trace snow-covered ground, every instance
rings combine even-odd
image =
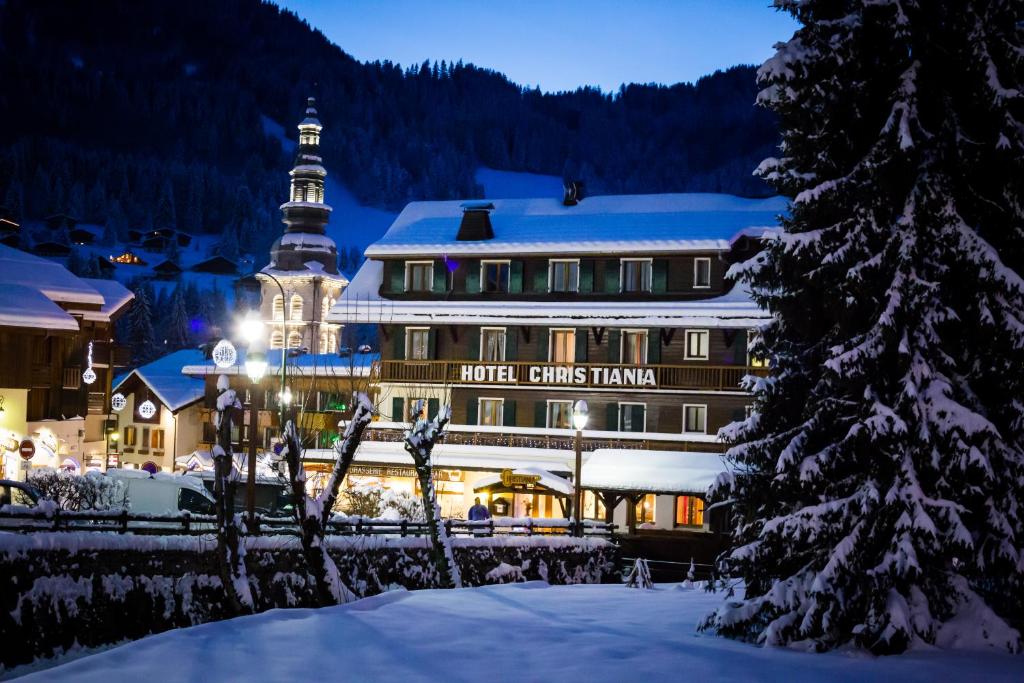
[[[484,196],[489,199],[530,198],[552,197],[561,198],[563,193],[562,180],[556,176],[535,174],[531,173],[498,170],[486,167],[479,167],[475,175],[475,181],[484,187]]]
[[[164,633],[32,674],[27,680],[72,680],[79,683],[125,680],[163,681],[230,680],[273,681],[318,679],[429,681],[660,681],[664,680],[723,681],[1024,681],[1024,655],[917,650],[899,657],[876,658],[860,653],[817,654],[761,648],[696,632],[695,625],[722,597],[697,590],[663,584],[649,592],[616,585],[549,586],[535,582],[449,591],[390,592],[339,607],[316,610],[281,610]]]

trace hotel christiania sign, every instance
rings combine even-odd
[[[460,382],[468,383],[513,384],[560,386],[657,387],[657,381],[654,369],[642,367],[593,366],[509,364],[462,364],[460,370]]]

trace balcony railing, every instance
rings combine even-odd
[[[642,388],[651,389],[704,390],[738,390],[743,377],[747,375],[766,376],[768,368],[734,365],[636,365],[588,363],[564,364],[547,362],[510,361],[506,362],[390,360],[382,360],[375,365],[373,377],[384,382],[430,383],[434,384],[533,387],[560,387],[569,386],[604,389]]]

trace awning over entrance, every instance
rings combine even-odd
[[[727,471],[722,454],[713,453],[633,450],[622,449],[596,449],[582,467],[581,480],[584,489],[652,493],[705,495],[708,488],[720,474]]]
[[[533,467],[526,467],[513,470],[504,470],[500,473],[481,477],[474,483],[474,492],[520,492],[531,491],[541,493],[548,493],[560,496],[568,496],[573,494],[574,489],[571,482],[542,469]]]
[[[441,443],[435,446],[432,456],[433,466],[441,468],[481,470],[495,470],[529,468],[536,468],[549,472],[570,473],[572,452],[558,449],[483,446]],[[367,464],[413,466],[412,457],[405,451],[403,442],[364,441],[360,444],[354,459],[356,463]],[[332,449],[309,449],[304,452],[304,460],[333,462],[336,456]]]

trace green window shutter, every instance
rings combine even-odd
[[[503,404],[503,426],[516,426],[516,401],[506,399]]]
[[[665,293],[667,290],[667,278],[668,262],[664,259],[654,259],[652,266],[652,293]]]
[[[480,263],[476,260],[467,260],[464,264],[466,271],[466,292],[472,294],[481,292],[480,277]]]
[[[579,293],[592,293],[594,290],[594,269],[595,263],[593,259],[581,259],[579,266]]]
[[[534,402],[534,427],[547,427],[547,402],[542,400]]]
[[[642,405],[632,405],[630,408],[632,413],[631,418],[632,423],[631,428],[631,432],[640,432],[644,431],[644,422],[646,407]]]
[[[478,425],[478,404],[477,399],[471,398],[467,400],[467,408],[466,412],[467,416],[466,421],[467,425]]]
[[[535,327],[532,332],[536,335],[537,347],[537,361],[547,361],[549,358],[549,338],[550,336],[548,327]]]
[[[480,343],[481,333],[479,327],[469,327],[466,333],[468,360],[475,361],[480,359]]]
[[[608,431],[617,431],[619,428],[619,408],[617,404],[613,403],[607,405],[607,420],[605,429]]]
[[[587,328],[576,328],[574,338],[575,336],[575,362],[582,363],[587,363],[588,339],[588,332]]]
[[[403,261],[393,260],[387,262],[391,269],[390,276],[390,291],[393,293],[400,293],[405,291],[405,265]]]
[[[647,361],[650,364],[659,364],[661,361],[661,332],[660,328],[653,328],[648,330],[648,338]]]
[[[532,280],[532,290],[537,293],[548,293],[548,269],[551,265],[547,263],[546,267],[540,267],[534,272]]]
[[[519,260],[514,260],[510,262],[509,283],[509,293],[523,293],[523,262]]]
[[[505,349],[505,357],[506,361],[516,361],[518,358],[518,328],[510,326],[506,328]]]
[[[434,261],[433,268],[433,276],[432,291],[435,293],[445,293],[447,290],[447,270],[444,259]]]
[[[428,359],[434,359],[437,357],[437,330],[434,328],[430,328],[428,332]]]
[[[438,415],[439,409],[439,399],[435,398],[428,398],[428,411],[427,415],[428,419],[432,419]]]
[[[616,294],[620,291],[619,285],[620,265],[619,260],[605,260],[604,283],[604,289],[605,293]]]
[[[608,363],[620,363],[620,354],[621,332],[622,331],[610,329],[606,331],[608,342]]]
[[[748,346],[747,345],[747,330],[740,329],[735,331],[735,337],[733,345],[734,358],[733,361],[735,365],[747,365]]]
[[[393,360],[404,360],[405,357],[406,333],[404,326],[394,326],[392,334],[393,336]]]
[[[401,397],[394,397],[392,400],[392,421],[397,422],[402,422],[406,421],[404,406],[404,399]]]

